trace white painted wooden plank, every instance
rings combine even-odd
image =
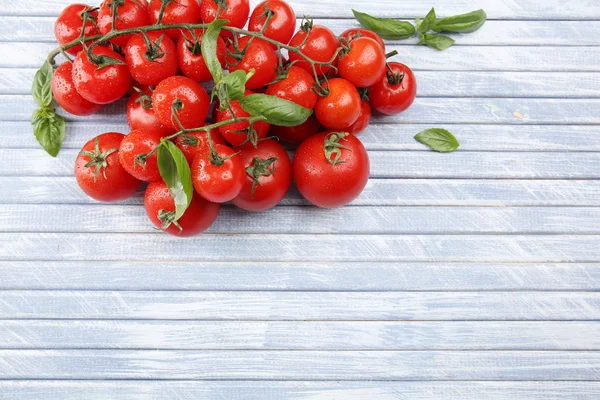
[[[498,321],[595,320],[600,319],[600,293],[596,292],[347,292],[305,292],[173,291],[8,291],[1,291],[0,296],[0,319],[136,319],[199,320],[300,321],[306,320],[323,321],[386,321],[407,320],[440,321]]]
[[[600,322],[361,322],[250,322],[242,321],[220,322],[164,321],[90,321],[2,320],[0,324],[0,349],[92,349],[231,350],[447,350],[600,350]]]
[[[227,263],[221,262],[138,262],[58,261],[54,262],[0,262],[0,290],[29,289],[139,290],[232,290],[236,291],[255,290],[278,291],[447,291],[526,290],[600,290],[600,263],[586,264],[563,263],[559,264],[495,264],[367,262],[326,263],[282,262]]]

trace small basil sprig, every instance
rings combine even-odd
[[[436,16],[434,8],[432,8],[425,18],[421,21],[417,21],[417,31],[422,34],[423,34],[433,29],[434,24],[435,26],[436,20]]]
[[[482,27],[486,20],[488,15],[481,9],[469,13],[438,19],[432,29],[437,32],[472,33]]]
[[[240,102],[241,107],[253,117],[261,117],[268,123],[279,126],[289,126],[287,127],[297,126],[305,122],[312,114],[312,110],[308,109],[290,101],[273,96],[262,94],[252,94],[243,98]]]
[[[415,137],[416,140],[428,146],[435,151],[445,153],[455,151],[459,146],[458,140],[447,130],[439,128],[431,128],[418,133]]]
[[[362,12],[357,11],[353,9],[353,13],[358,22],[365,28],[370,30],[376,33],[383,38],[389,40],[396,40],[407,39],[414,35],[416,31],[414,26],[410,23],[405,21],[400,21],[388,18],[378,18]]]
[[[455,40],[447,36],[431,33],[423,33],[420,40],[417,44],[424,44],[432,48],[439,50],[444,50],[451,46],[455,43]]]

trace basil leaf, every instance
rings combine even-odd
[[[483,9],[468,13],[440,19],[438,19],[432,29],[437,32],[444,32],[467,33],[474,32],[483,26],[486,20],[487,16]]]
[[[52,103],[53,98],[52,93],[52,88],[53,66],[46,60],[41,67],[36,73],[33,81],[32,90],[32,95],[37,104],[41,107],[49,107]]]
[[[426,33],[422,35],[422,39],[417,44],[424,44],[430,47],[441,51],[446,49],[454,44],[455,40],[447,36],[436,34],[428,34]]]
[[[244,96],[245,90],[245,86],[247,79],[247,75],[245,71],[241,70],[237,70],[224,77],[222,81],[226,85],[227,89],[227,94],[230,100],[241,100]]]
[[[35,137],[40,144],[51,156],[56,157],[60,149],[65,136],[66,125],[63,117],[54,113],[53,111],[41,109],[34,111],[32,124]]]
[[[459,142],[449,131],[439,128],[431,128],[418,133],[415,137],[416,140],[428,146],[435,151],[445,153],[455,151],[459,146]]]
[[[263,117],[265,121],[271,124],[281,126],[297,126],[305,122],[312,113],[312,110],[308,109],[290,101],[273,96],[262,94],[251,94],[240,101],[241,107],[250,114],[255,117]]]
[[[201,52],[205,62],[215,82],[219,83],[224,77],[224,72],[217,56],[217,41],[222,27],[226,25],[229,21],[227,20],[217,19],[211,23],[203,34],[201,46]]]
[[[404,21],[400,21],[387,18],[377,18],[365,13],[354,10],[352,10],[357,21],[365,28],[373,31],[383,38],[389,40],[395,40],[406,39],[412,36],[416,33],[415,27],[411,23]]]
[[[427,32],[431,30],[432,29],[436,22],[436,16],[434,8],[433,7],[430,11],[420,24],[418,24],[418,32],[422,33],[422,34]]]
[[[191,171],[188,163],[185,157],[179,148],[172,141],[163,141],[157,151],[157,158],[160,174],[163,180],[168,186],[175,203],[175,213],[174,218],[169,222],[175,222],[182,217],[192,200],[193,192],[193,186],[191,178]]]

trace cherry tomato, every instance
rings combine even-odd
[[[229,124],[219,127],[220,132],[227,142],[234,146],[239,146],[244,145],[247,147],[251,147],[252,137],[248,132],[249,126],[249,122],[245,121],[238,122]],[[238,118],[245,118],[250,117],[250,114],[243,110],[239,102],[240,101],[230,101],[230,108],[226,110],[222,112],[217,104],[216,118],[216,122],[223,122],[232,119],[234,116]],[[253,129],[256,136],[255,139],[256,142],[266,137],[271,125],[263,121],[258,121],[253,124]],[[230,110],[230,109],[233,110],[233,115]]]
[[[328,89],[329,92],[327,96],[319,97],[315,107],[315,114],[320,123],[328,128],[336,130],[342,130],[347,128],[357,120],[360,114],[361,106],[361,98],[355,86],[347,80],[339,78],[335,78],[323,83],[323,87]]]
[[[280,144],[273,140],[262,141],[256,148],[243,150],[241,154],[246,171],[245,184],[239,195],[231,201],[234,205],[248,211],[265,211],[278,205],[288,192],[292,179],[291,161],[286,151]]]
[[[226,26],[229,26],[239,28],[243,28],[247,22],[250,10],[249,0],[226,0],[226,7],[221,7],[218,18],[230,21]],[[201,19],[203,23],[209,23],[214,21],[217,16],[218,5],[216,0],[203,0],[200,5],[201,13]],[[233,37],[232,33],[223,29],[220,34],[223,37]]]
[[[314,90],[315,82],[313,76],[300,67],[294,65],[289,68],[286,78],[269,85],[269,86],[265,94],[278,97],[291,101],[306,108],[313,109],[317,101],[318,95]]]
[[[98,136],[86,143],[77,157],[75,164],[75,175],[78,185],[87,195],[96,200],[106,202],[121,201],[134,195],[142,182],[128,174],[119,161],[118,150],[125,135],[114,132],[109,132]]]
[[[201,82],[206,82],[214,80],[206,64],[201,51],[201,42],[204,32],[200,29],[195,29],[193,34],[188,31],[184,31],[177,44],[177,55],[179,68],[184,75],[194,80]],[[217,57],[223,68],[225,65],[225,55],[227,51],[225,43],[220,36],[217,40]]]
[[[164,10],[161,22],[164,24],[185,24],[183,23],[197,24],[201,22],[200,7],[197,0],[173,0],[168,3]],[[157,23],[164,0],[150,0],[149,13],[150,24],[155,24]],[[181,29],[166,29],[166,34],[174,40],[178,40],[181,35]]]
[[[179,149],[181,150],[190,165],[191,165],[195,157],[200,151],[204,151],[205,149],[209,149],[208,138],[206,131],[200,131],[196,132],[191,132],[184,135],[177,136],[174,141]],[[219,144],[225,145],[227,144],[217,128],[210,131],[212,141],[214,145]]]
[[[216,161],[206,148],[199,152],[191,165],[192,181],[196,190],[203,198],[216,203],[220,203],[230,201],[238,195],[244,186],[245,178],[245,171],[243,161],[240,155],[228,146],[216,144],[214,149],[218,155]]]
[[[97,23],[100,31],[104,36],[112,30],[112,6],[113,2],[117,2],[117,8],[116,29],[121,30],[150,25],[148,13],[148,4],[146,0],[104,0],[100,6]],[[113,38],[111,42],[119,46],[125,46],[132,36],[131,33]]]
[[[154,111],[152,104],[152,93],[150,89],[146,87],[136,88],[130,97],[127,104],[126,113],[129,126],[132,130],[153,131],[157,131],[165,135],[174,134],[175,130],[160,123]]]
[[[342,33],[339,37],[346,39],[349,41],[355,38],[360,37],[368,37],[375,40],[385,51],[385,44],[383,40],[379,35],[372,31],[362,28],[350,28]]]
[[[246,51],[242,59],[238,59],[229,56],[225,58],[228,68],[230,72],[241,70],[248,72],[253,68],[256,73],[246,82],[246,88],[251,89],[259,88],[266,85],[272,81],[277,77],[278,56],[269,43],[261,39],[255,38],[248,44],[251,38],[250,36],[244,36],[238,39],[237,49]],[[228,47],[229,52],[233,53],[237,52],[231,43]]]
[[[393,72],[388,71],[382,79],[369,88],[370,103],[374,109],[383,114],[391,115],[399,113],[409,108],[415,100],[417,89],[417,84],[416,79],[411,69],[405,65],[397,62],[390,62],[389,66]]]
[[[369,175],[369,160],[367,152],[361,142],[353,135],[345,133],[332,133],[324,132],[313,136],[304,141],[296,151],[293,162],[293,174],[296,185],[303,197],[316,206],[324,208],[335,208],[344,206],[354,200],[362,191],[367,183]]]
[[[313,114],[302,124],[294,127],[272,126],[272,133],[284,142],[292,144],[299,144],[309,137],[319,132],[321,125]]]
[[[85,51],[80,51],[74,61],[72,71],[73,82],[78,93],[84,98],[92,103],[101,104],[106,104],[111,103],[121,98],[126,94],[130,87],[131,78],[126,64],[122,56],[107,47],[101,46],[94,46],[91,50],[94,58],[100,58],[100,62],[104,57],[108,57],[121,61],[123,64],[115,64],[102,67],[91,62]]]
[[[349,127],[344,130],[347,132],[353,134],[357,134],[363,131],[369,124],[371,116],[371,108],[368,101],[363,100],[361,106],[361,111],[359,116],[355,123],[354,123]]]
[[[59,45],[63,45],[79,38],[82,32],[84,13],[92,9],[92,7],[84,4],[71,4],[63,10],[57,19],[54,28],[55,36]],[[91,19],[93,18],[97,19],[98,13],[96,10],[88,13],[91,18],[88,18],[85,27],[84,36],[92,36],[100,34],[98,29]],[[77,45],[65,51],[72,55],[77,55],[78,52],[82,50],[82,45]],[[90,42],[86,42],[88,45]]]
[[[248,30],[254,32],[261,32],[266,21],[266,16],[268,12],[273,14],[263,34],[269,38],[288,45],[294,33],[296,25],[296,16],[292,7],[284,1],[280,0],[267,0],[258,4],[251,15],[248,26]],[[277,48],[273,44],[272,48]]]
[[[184,128],[194,128],[202,126],[208,114],[210,103],[208,96],[205,90],[199,83],[189,78],[181,76],[173,76],[162,81],[156,88],[153,93],[153,98],[152,102],[157,116],[164,125],[179,130],[180,126],[172,114],[172,109],[176,109],[176,114],[179,121]]]
[[[135,35],[129,40],[124,48],[125,58],[131,75],[135,80],[143,85],[152,86],[156,86],[163,80],[176,74],[178,69],[176,46],[170,38],[159,31],[147,33],[147,39],[141,35]],[[148,40],[150,45],[145,42]]]
[[[144,204],[148,217],[156,227],[173,236],[185,237],[189,237],[197,235],[209,228],[215,222],[220,210],[220,204],[212,203],[204,199],[197,194],[193,195],[191,202],[181,218],[174,222],[171,222],[175,215],[175,205],[174,200],[167,185],[161,181],[149,183],[144,198]]]
[[[349,50],[346,54],[342,54],[338,62],[338,71],[340,76],[350,82],[357,87],[369,87],[382,79],[386,71],[386,57],[384,49],[373,39],[366,37],[360,37],[349,42]]]
[[[122,142],[119,151],[119,159],[122,166],[129,174],[142,181],[156,181],[161,180],[161,178],[158,166],[156,152],[148,156],[160,143],[164,135],[156,131],[152,131],[132,130],[125,138]]]
[[[300,49],[303,54],[315,61],[324,62],[329,62],[334,56],[339,46],[338,40],[334,33],[327,27],[319,25],[314,25],[310,30],[307,41]],[[311,65],[296,53],[290,52],[289,57],[290,61],[296,65],[304,69],[311,74],[314,74]],[[304,41],[307,34],[304,29],[309,29],[307,24],[301,30],[296,33],[289,44],[295,47],[300,46]],[[319,74],[324,74],[331,70],[329,66],[316,65],[316,69]],[[334,59],[333,64],[336,64]]]
[[[92,114],[98,111],[102,108],[102,104],[96,104],[89,101],[82,97],[76,90],[73,82],[72,73],[72,64],[69,62],[65,62],[55,70],[52,80],[52,91],[56,101],[64,110],[73,115],[84,116]]]

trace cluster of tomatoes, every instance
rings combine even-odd
[[[217,217],[221,203],[230,202],[244,210],[263,211],[274,207],[284,198],[293,180],[302,195],[316,206],[331,208],[346,205],[358,196],[366,185],[369,174],[369,160],[366,150],[356,135],[368,125],[372,109],[384,114],[394,114],[406,110],[416,96],[416,82],[412,71],[403,64],[387,61],[384,42],[375,32],[359,28],[347,30],[338,37],[327,27],[307,22],[296,32],[296,17],[292,8],[282,0],[265,0],[251,12],[247,0],[142,0],[106,0],[97,8],[79,4],[70,5],[59,16],[54,30],[61,45],[80,39],[81,44],[66,50],[76,58],[59,66],[53,75],[52,88],[55,100],[67,112],[77,115],[88,115],[130,93],[126,115],[132,131],[126,135],[112,132],[100,135],[87,142],[76,159],[75,172],[77,181],[85,193],[98,201],[118,201],[133,196],[143,181],[148,182],[144,202],[150,220],[168,233],[184,236],[194,235],[207,229]],[[114,32],[158,24],[207,24],[216,19],[228,20],[227,27],[244,28],[259,35],[245,35],[223,29],[217,42],[218,62],[231,73],[240,70],[247,72],[246,94],[263,93],[290,101],[314,112],[305,122],[297,126],[274,126],[263,120],[253,121],[237,99],[214,105],[211,114],[211,100],[202,84],[214,80],[201,49],[204,29],[174,28],[119,34]],[[175,199],[160,172],[156,149],[166,138],[178,147],[189,165],[195,193],[184,214],[175,219]],[[93,36],[112,34],[109,42],[94,43]],[[292,161],[287,151],[296,147]],[[205,122],[210,112],[212,123]]]

